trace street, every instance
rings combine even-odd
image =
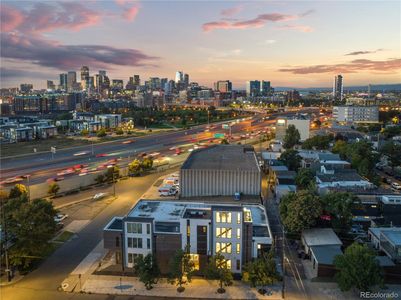
[[[114,299],[104,295],[69,294],[58,291],[58,287],[63,280],[96,245],[101,241],[103,228],[110,220],[114,216],[120,216],[126,214],[142,195],[154,182],[158,178],[175,170],[169,170],[163,173],[157,173],[141,177],[137,177],[122,181],[117,184],[116,191],[118,198],[112,202],[102,211],[83,229],[78,234],[78,238],[70,240],[58,249],[34,271],[15,284],[1,287],[0,298],[6,300],[14,300],[81,299]],[[76,198],[80,197],[79,193]]]

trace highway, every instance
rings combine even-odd
[[[230,133],[230,129],[222,129],[222,124],[234,124],[231,128],[231,134],[235,142],[239,141],[241,134],[243,139],[246,134],[250,135],[254,132],[268,130],[269,126],[274,125],[276,116],[282,116],[294,114],[296,112],[281,112],[268,115],[270,119],[264,120],[265,114],[257,114],[246,120],[228,121],[211,124],[200,125],[187,130],[182,130],[171,132],[150,135],[142,137],[124,139],[103,143],[81,146],[58,150],[55,154],[49,153],[40,153],[1,159],[1,172],[0,177],[1,181],[11,178],[28,175],[30,176],[30,180],[29,184],[36,184],[44,182],[49,179],[59,177],[57,173],[79,164],[88,165],[88,168],[93,169],[99,168],[110,160],[118,158],[120,166],[125,166],[136,157],[142,153],[147,153],[158,152],[167,157],[174,155],[175,151],[170,149],[174,147],[183,147],[183,151],[188,151],[196,143],[215,143],[220,141],[212,137],[217,133],[224,133],[227,137]],[[299,112],[311,112],[310,108],[300,109]],[[2,184],[6,187],[14,186],[15,182],[10,184]],[[28,183],[25,178],[21,183],[26,184]],[[69,176],[78,176],[78,174],[74,174]],[[133,139],[131,143],[126,142]]]

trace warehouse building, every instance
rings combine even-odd
[[[114,217],[104,229],[104,247],[115,253],[117,263],[121,263],[121,257],[125,267],[132,270],[138,257],[150,254],[155,255],[162,273],[166,274],[169,270],[169,261],[174,255],[178,249],[186,249],[188,244],[191,257],[196,269],[202,273],[207,264],[209,257],[218,253],[222,254],[225,258],[227,267],[234,273],[240,274],[244,266],[254,258],[260,257],[263,252],[269,251],[272,243],[272,236],[264,206],[257,204],[225,204],[215,203],[179,201],[140,200],[130,212],[124,218]]]
[[[193,151],[180,169],[180,181],[181,197],[223,196],[246,195],[260,196],[261,192],[261,171],[254,150],[252,146],[234,145],[215,145],[210,147]]]

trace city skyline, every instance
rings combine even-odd
[[[73,70],[78,72],[83,65],[89,66],[92,75],[100,69],[106,69],[111,78],[127,80],[135,74],[140,74],[143,80],[153,76],[172,78],[177,70],[183,70],[190,75],[190,80],[209,87],[219,80],[231,80],[235,89],[244,89],[247,80],[269,80],[275,86],[310,87],[331,87],[334,75],[344,74],[346,86],[355,85],[397,83],[401,81],[400,35],[399,24],[400,14],[399,5],[396,1],[380,2],[375,1],[331,2],[274,2],[270,1],[252,2],[155,2],[119,1],[90,2],[83,4],[76,2],[3,2],[1,6],[2,34],[1,81],[3,87],[13,87],[25,82],[33,83],[36,88],[45,88],[46,80],[58,81],[58,74]],[[378,15],[386,15],[386,18],[374,18]]]

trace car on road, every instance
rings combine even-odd
[[[75,156],[80,156],[85,155],[89,153],[89,151],[81,151],[83,152],[78,152],[73,155]]]
[[[401,190],[401,185],[400,184],[396,182],[392,182],[391,185],[392,188],[397,190]]]
[[[134,142],[136,140],[125,140],[127,141],[123,141],[122,144],[130,144]]]
[[[105,157],[108,155],[106,153],[102,153],[100,154],[96,154],[96,157]]]
[[[18,182],[23,181],[23,178],[21,177],[11,177],[13,178],[9,178],[1,182],[0,183],[1,184],[10,184]]]
[[[57,214],[54,218],[54,221],[58,223],[59,223],[68,217],[68,215],[66,214],[62,214],[61,213]]]
[[[109,194],[107,193],[98,193],[94,195],[93,198],[95,200],[99,200],[107,196]]]

